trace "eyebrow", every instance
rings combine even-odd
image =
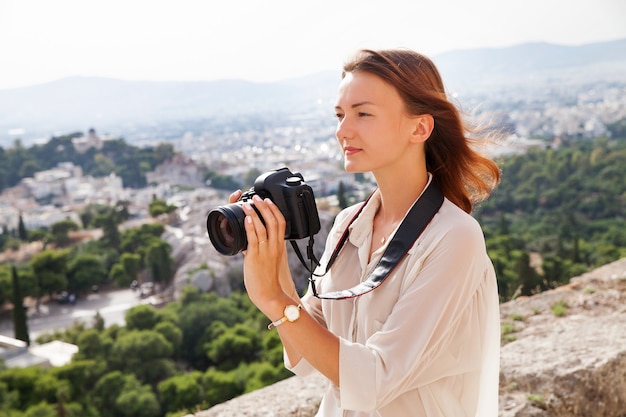
[[[372,105],[375,103],[368,101],[361,101],[363,102],[358,102],[351,105],[350,108],[354,109],[364,105]],[[336,110],[341,109],[342,109],[341,106],[336,105],[335,108]]]

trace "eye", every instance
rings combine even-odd
[[[364,117],[371,116],[371,114],[364,112],[359,112],[358,115],[360,117]]]
[[[342,120],[344,116],[344,114],[342,113],[337,112],[336,114],[336,118],[339,120]]]

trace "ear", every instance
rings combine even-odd
[[[426,141],[430,136],[434,127],[434,119],[432,115],[428,114],[422,114],[424,115],[414,116],[413,121],[413,130],[411,135],[413,143],[421,143]]]

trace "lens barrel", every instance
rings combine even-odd
[[[224,255],[231,256],[243,251],[247,248],[247,239],[244,226],[245,214],[243,211],[241,202],[218,207],[210,211],[207,217],[207,230],[211,241],[216,250]]]

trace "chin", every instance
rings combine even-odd
[[[363,173],[371,171],[372,170],[354,163],[346,162],[344,164],[344,169],[346,172],[353,173]]]
[[[344,170],[347,172],[354,173],[363,172],[362,167],[358,166],[360,165],[354,161],[346,160],[344,160]]]

